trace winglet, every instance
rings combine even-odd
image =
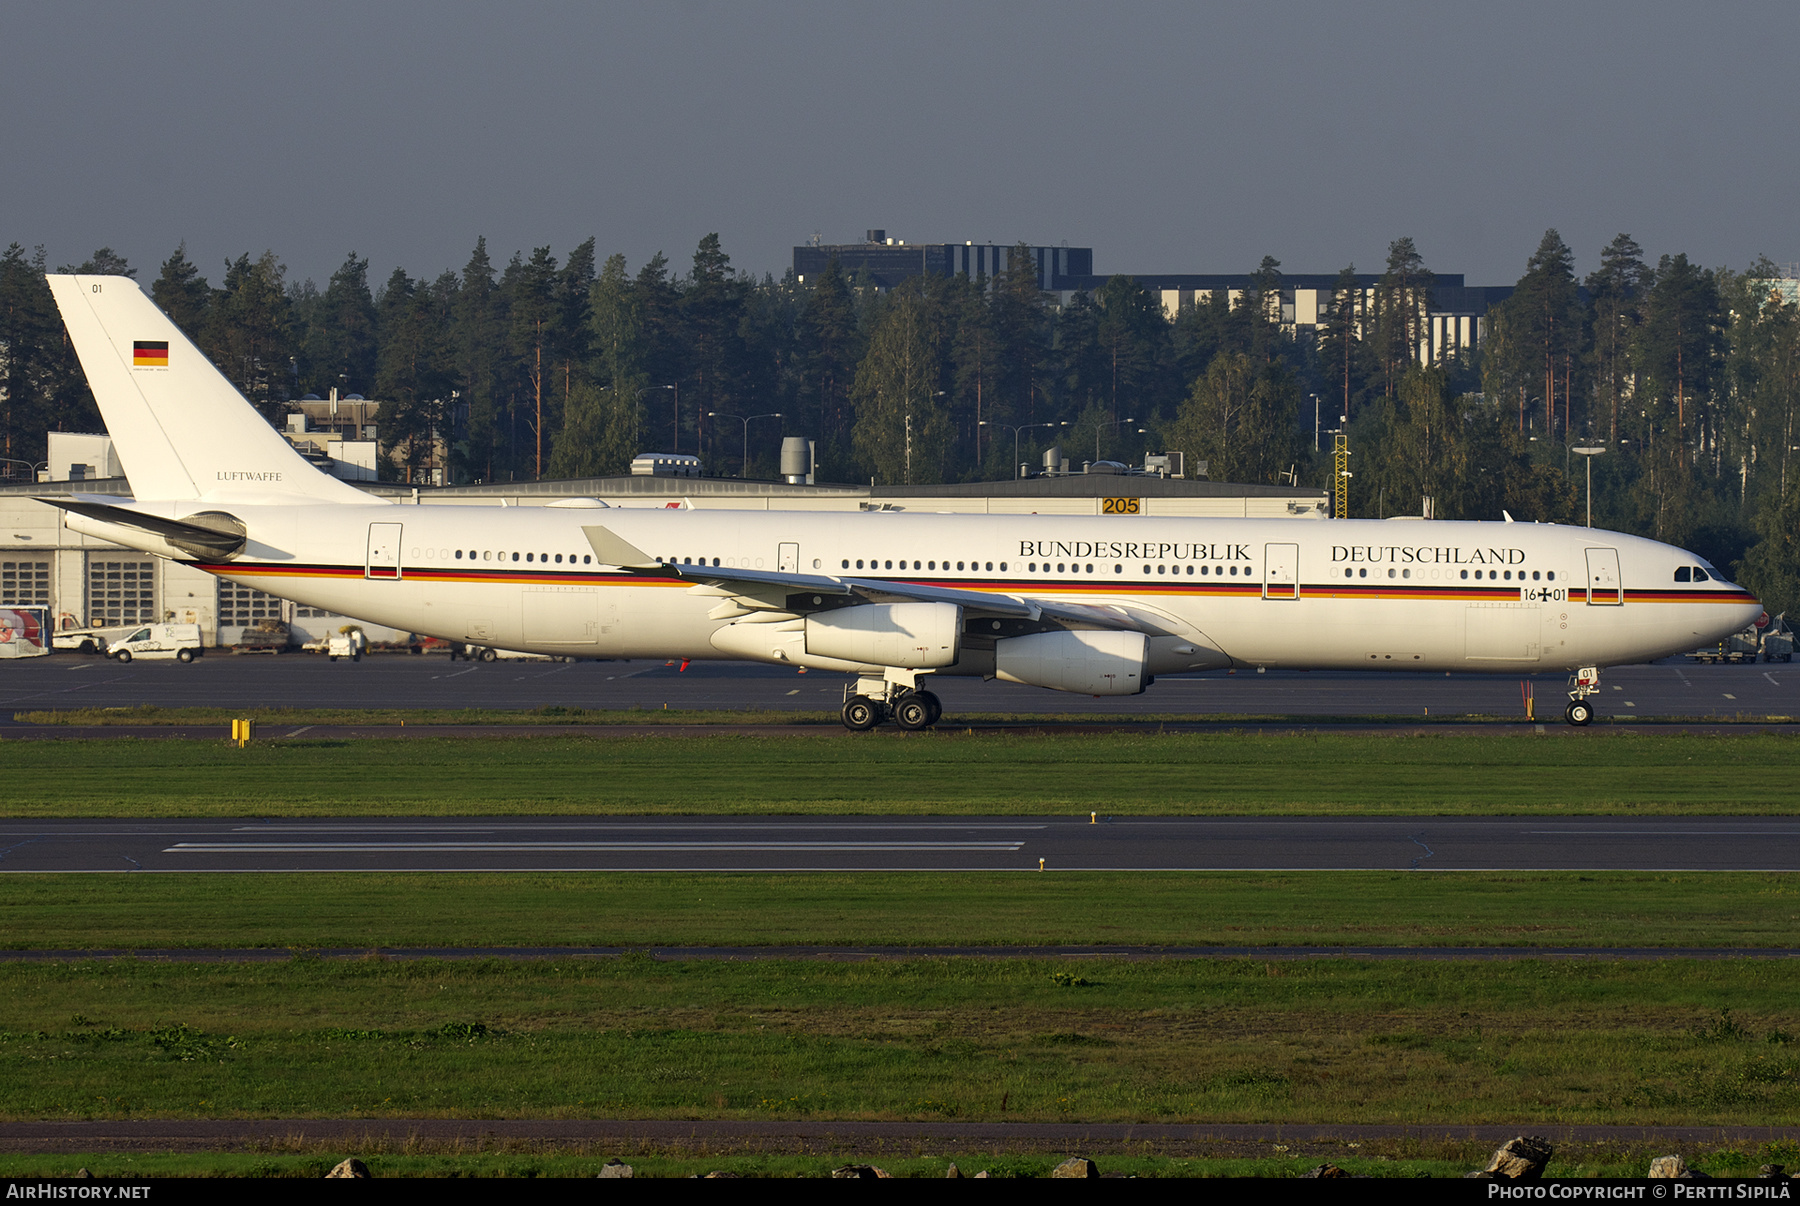
[[[632,570],[653,570],[661,567],[661,563],[638,549],[603,526],[595,525],[581,528],[600,562]]]

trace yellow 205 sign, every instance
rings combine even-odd
[[[1141,500],[1137,498],[1103,498],[1102,503],[1102,514],[1132,515],[1141,514]]]

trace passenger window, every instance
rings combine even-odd
[[[1463,569],[1460,573],[1462,579],[1466,580],[1469,576],[1469,571]]]
[[[516,562],[520,559],[520,554],[516,551],[511,554],[511,561]]]
[[[1546,581],[1555,581],[1555,576],[1554,571],[1548,571],[1546,574]]]
[[[583,559],[582,563],[585,565],[591,563],[591,555],[583,555]]]
[[[863,559],[858,559],[855,564],[855,566],[858,570],[864,568]]]
[[[1123,568],[1122,564],[1115,564],[1115,574],[1123,574]]]
[[[563,558],[561,554],[554,555],[554,562],[559,564],[562,562]]]
[[[1539,580],[1540,576],[1539,571],[1532,571],[1532,580]]]
[[[893,569],[893,563],[890,559],[886,564],[885,568],[889,569]]]
[[[455,559],[462,559],[463,555],[463,551],[459,549],[455,551]]]
[[[712,563],[715,566],[719,566],[721,563],[721,558],[715,557]]]
[[[850,568],[850,561],[847,559],[843,559],[842,564],[842,568],[846,569]],[[859,564],[860,567],[860,561]]]
[[[1358,568],[1358,578],[1367,578],[1367,570],[1365,566],[1364,568]]]
[[[1091,564],[1086,566],[1085,572],[1091,575],[1094,571],[1094,567]]]
[[[1239,567],[1235,564],[1230,567],[1230,574],[1235,577],[1238,573]],[[1248,567],[1246,567],[1246,574],[1248,571]]]
[[[1390,567],[1387,572],[1388,579],[1394,579],[1397,575],[1397,569]]]
[[[1007,568],[1007,563],[1003,561],[999,564],[999,570],[1002,572],[1006,572]],[[994,563],[987,563],[989,571],[994,568]]]
[[[1350,567],[1346,567],[1345,572],[1345,577],[1349,578],[1353,577],[1353,571]]]

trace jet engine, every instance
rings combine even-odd
[[[1134,695],[1142,692],[1151,682],[1147,667],[1148,638],[1142,632],[1069,630],[1038,633],[1002,639],[995,644],[995,676],[1000,680],[1092,695]]]
[[[938,668],[952,665],[958,660],[962,625],[962,608],[948,603],[862,604],[810,615],[805,619],[805,652],[809,655],[840,659],[845,661],[913,669]]]

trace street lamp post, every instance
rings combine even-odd
[[[757,418],[776,417],[782,417],[781,412],[773,412],[749,416],[741,416],[719,412],[707,412],[708,417],[720,417],[739,420],[743,427],[743,456],[741,467],[740,477],[747,480],[748,448],[748,422]]]
[[[1068,422],[1046,422],[1034,423],[1016,426],[1012,425],[993,423],[983,420],[977,426],[996,426],[1000,428],[1014,431],[1015,437],[1015,451],[1014,464],[1018,466],[1020,451],[1019,439],[1021,431],[1039,427],[1053,428],[1060,426],[1068,426]]]
[[[1575,454],[1583,456],[1586,467],[1587,503],[1587,527],[1592,528],[1592,484],[1591,469],[1594,457],[1602,454],[1607,450],[1602,446],[1575,446],[1571,449]]]

